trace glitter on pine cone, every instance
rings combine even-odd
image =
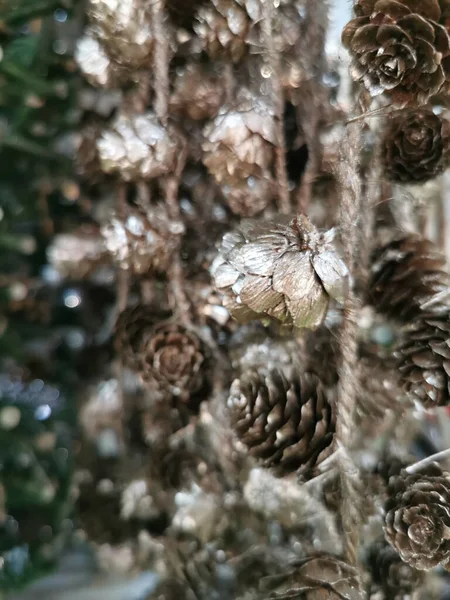
[[[450,515],[450,476],[435,463],[417,473],[410,475],[406,471],[402,471],[399,476],[391,478],[388,488],[388,498],[385,508],[385,535],[387,540],[400,555],[403,561],[417,569],[428,570],[440,565],[444,565],[450,561],[450,543],[449,539]]]
[[[424,314],[410,326],[405,328],[403,341],[396,352],[398,359],[398,369],[400,373],[400,380],[409,396],[426,408],[432,408],[440,406],[448,406],[450,402],[450,325],[447,312],[441,316],[428,313]]]
[[[148,112],[144,114],[133,114],[119,113],[109,129],[105,130],[97,142],[97,147],[102,168],[105,173],[118,173],[126,181],[155,178],[172,172],[175,166],[179,149],[176,135],[170,127],[164,127],[158,120],[154,113]]]
[[[114,215],[110,222],[102,226],[101,231],[107,249],[120,268],[131,272],[137,275],[165,272],[170,265],[174,252],[179,246],[181,236],[184,232],[183,222],[170,219],[164,205],[154,205],[145,210],[139,207],[127,206],[127,215],[124,220]]]
[[[449,276],[445,271],[445,258],[433,243],[416,234],[410,234],[394,240],[374,251],[371,260],[371,280],[369,284],[369,300],[377,311],[388,317],[403,323],[410,323],[412,319],[418,317],[422,314],[423,306],[434,298],[438,300],[428,306],[426,312],[431,315],[449,311],[445,303],[438,301],[440,293],[448,289],[450,282]]]
[[[383,593],[383,597],[387,600],[402,600],[413,592],[419,588],[424,579],[423,571],[415,569],[401,559],[398,553],[386,542],[384,538],[380,538],[373,542],[369,548],[366,558],[366,565],[370,573],[373,585],[371,591],[374,595],[379,590]]]
[[[402,113],[392,118],[388,123],[383,142],[384,150],[383,157],[385,171],[390,179],[394,181],[409,183],[425,182],[439,175],[448,166],[450,150],[450,126],[449,121],[427,109],[422,109],[412,112]]]
[[[319,232],[304,215],[292,219],[279,217],[275,222],[243,221],[237,231],[225,234],[219,253],[210,270],[216,286],[224,294],[224,305],[235,319],[241,322],[269,318],[287,325],[303,328],[315,329],[324,321],[331,297],[343,303],[347,281],[347,268],[335,251],[332,244],[334,232]]]
[[[354,8],[356,17],[347,24],[343,31],[342,40],[353,56],[351,74],[356,81],[362,81],[373,97],[385,93],[389,96],[394,106],[401,108],[411,104],[425,105],[432,96],[438,94],[447,85],[450,78],[450,38],[446,28],[438,23],[441,18],[441,11],[438,1],[420,2],[413,0],[357,0]]]
[[[188,64],[181,72],[178,72],[174,84],[174,91],[170,100],[170,109],[179,114],[185,115],[193,120],[198,120],[213,119],[218,113],[223,103],[225,95],[225,90],[223,79],[216,72],[202,64],[197,63]]]
[[[316,466],[331,454],[335,423],[334,404],[328,400],[325,391],[316,377],[307,373],[287,379],[280,371],[274,370],[266,374],[251,370],[244,373],[232,383],[227,404],[232,425],[240,441],[248,448],[251,455],[261,462],[263,466],[272,468],[275,474],[280,476],[296,472],[301,476],[308,476]]]
[[[264,592],[270,592],[270,598],[276,599],[309,600],[362,600],[366,597],[361,589],[357,570],[337,557],[323,554],[318,556],[304,559],[293,564],[293,569],[286,574],[263,578],[261,582],[261,587]]]

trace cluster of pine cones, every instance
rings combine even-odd
[[[128,572],[151,567],[162,576],[155,599],[318,599],[407,598],[424,583],[424,571],[450,563],[450,475],[436,464],[407,468],[414,459],[402,456],[399,468],[383,475],[395,463],[389,438],[400,416],[410,425],[416,408],[428,410],[450,406],[450,284],[442,251],[419,231],[404,231],[388,201],[369,207],[375,214],[370,265],[350,269],[337,226],[340,180],[329,166],[333,150],[322,145],[322,134],[342,130],[347,117],[337,90],[324,84],[335,65],[325,56],[326,2],[301,0],[89,0],[87,27],[77,46],[76,59],[94,99],[86,111],[77,160],[83,194],[89,200],[92,228],[56,236],[49,257],[64,277],[103,278],[116,284],[117,307],[111,318],[116,359],[80,404],[81,439],[77,475],[77,498],[80,527],[96,549],[100,566]],[[450,76],[449,3],[444,0],[356,0],[354,17],[343,30],[343,43],[352,55],[351,76],[364,85],[357,88],[359,103],[382,114],[381,151],[386,185],[414,184],[415,193],[449,166],[450,130],[446,114]],[[336,456],[341,382],[339,328],[346,318],[349,289],[359,295],[357,347],[359,376],[354,419],[354,466],[375,497],[357,526],[366,533],[357,559],[346,551],[338,504],[346,501],[340,491]],[[371,156],[362,157],[358,177],[370,177]],[[365,448],[375,460],[367,467],[356,448]],[[359,126],[370,144],[370,131],[362,118]],[[371,183],[362,179],[365,195]]]

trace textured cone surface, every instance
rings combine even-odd
[[[421,105],[426,104],[430,97],[440,92],[447,84],[449,76],[448,59],[450,52],[450,38],[445,28],[437,22],[443,17],[438,0],[419,2],[413,0],[357,0],[355,7],[356,18],[349,22],[344,29],[342,39],[354,58],[351,73],[355,80],[362,81],[373,97],[387,92],[395,106],[402,107],[414,103]]]
[[[313,558],[309,558],[299,562],[291,572],[285,575],[264,578],[261,583],[262,591],[261,600],[272,598],[299,600],[363,600],[365,596],[360,586],[357,571],[346,563],[336,557],[325,555],[321,555]]]
[[[309,373],[288,380],[280,371],[274,370],[267,375],[250,370],[232,383],[228,403],[232,425],[240,440],[248,447],[251,454],[266,467],[271,467],[278,476],[294,472],[305,474],[330,455],[335,427],[334,409],[328,400],[318,379]]]
[[[405,390],[411,398],[418,401],[426,408],[432,408],[438,406],[448,406],[450,402],[450,326],[448,315],[438,316],[429,314],[423,316],[404,331],[404,342],[397,351],[399,362],[398,366],[400,374],[400,379]]]
[[[423,572],[413,568],[408,564],[402,561],[398,553],[382,538],[375,541],[369,549],[366,564],[369,571],[375,588],[382,591],[386,600],[401,600],[420,586],[424,578]]]
[[[184,70],[178,74],[174,84],[174,91],[170,103],[171,109],[178,113],[183,114],[191,119],[196,120],[212,119],[217,115],[225,97],[225,90],[223,82],[216,72],[200,64],[188,64]]]
[[[369,300],[377,311],[391,318],[403,323],[409,323],[415,318],[422,314],[422,306],[437,294],[448,289],[450,280],[445,270],[445,259],[433,243],[415,234],[411,234],[391,242],[377,249],[373,254],[371,260],[371,278],[369,286]],[[435,303],[427,310],[438,313],[442,311],[446,312],[446,307],[439,303]]]
[[[385,529],[385,535],[387,540],[400,555],[403,561],[417,569],[428,570],[450,561],[450,542],[447,538],[450,521],[450,479],[447,473],[443,473],[441,469],[436,463],[418,473],[411,476],[404,471],[397,477],[391,478],[388,488],[388,499],[386,504]]]
[[[277,221],[263,222],[247,220],[243,222],[237,231],[225,234],[219,253],[211,268],[216,287],[224,294],[224,304],[234,318],[242,323],[251,320],[269,318],[287,325],[315,329],[325,320],[330,297],[342,302],[345,295],[347,268],[326,238],[327,234],[319,232],[306,217],[302,215],[293,219],[279,217]]]
[[[430,110],[423,109],[405,114],[401,113],[388,122],[388,127],[383,141],[384,149],[384,166],[389,178],[395,181],[412,183],[428,181],[439,174],[447,167],[450,147],[449,130],[449,122]]]

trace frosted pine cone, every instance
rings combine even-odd
[[[448,474],[443,472],[438,465],[434,464],[416,474],[410,475],[403,470],[398,477],[391,478],[388,488],[388,500],[386,504],[385,531],[386,539],[400,555],[403,561],[417,569],[428,570],[442,564],[446,564],[450,559],[450,543],[449,539],[450,515],[450,478]]]
[[[331,243],[334,232],[319,232],[304,215],[292,219],[280,217],[277,221],[270,222],[244,221],[236,232],[224,234],[219,254],[210,269],[217,287],[224,295],[224,305],[236,320],[244,322],[256,319],[272,318],[284,324],[315,329],[322,323],[326,315],[330,297],[342,302],[345,295],[347,268],[335,252]]]
[[[411,398],[421,403],[424,407],[429,408],[440,406],[448,406],[450,402],[450,325],[447,313],[440,316],[425,314],[404,331],[404,341],[397,351],[399,361],[398,368],[400,372],[400,378],[405,390]]]
[[[88,11],[88,17],[95,27],[93,29],[110,57],[117,62],[136,69],[142,66],[151,66],[151,58],[154,42],[152,33],[148,7],[142,0],[90,0]]]
[[[178,247],[184,228],[182,223],[169,218],[163,206],[154,206],[145,211],[136,207],[130,206],[126,208],[128,213],[124,221],[116,216],[112,218],[110,223],[103,226],[101,231],[104,238],[106,247],[121,269],[132,271],[136,275],[148,274],[155,272],[161,273],[168,269],[175,249]]]
[[[334,408],[330,403],[318,379],[310,373],[288,379],[280,372],[275,370],[267,375],[250,369],[232,383],[228,404],[232,425],[242,443],[248,447],[251,455],[260,461],[264,466],[272,468],[277,475],[285,475],[296,471],[301,475],[309,472],[332,452],[331,444],[333,440],[335,423]]]
[[[188,64],[184,70],[178,74],[174,84],[174,90],[170,102],[171,109],[178,113],[185,114],[191,119],[196,120],[212,119],[216,116],[223,102],[225,93],[223,79],[205,66],[201,64]]]
[[[388,128],[385,134],[384,142],[384,162],[385,170],[390,178],[395,181],[415,183],[427,181],[441,173],[446,167],[448,163],[450,150],[450,129],[449,122],[427,109],[423,109],[405,114],[401,113],[388,122]]]
[[[111,88],[120,86],[127,78],[127,74],[123,67],[119,65],[107,55],[103,46],[96,38],[93,33],[92,29],[88,28],[85,33],[85,35],[78,40],[75,51],[75,59],[82,73],[91,84],[95,86]]]
[[[301,560],[292,565],[293,569],[289,573],[263,578],[261,582],[262,591],[270,592],[270,598],[276,599],[321,600],[362,600],[365,596],[360,586],[357,570],[336,557],[325,554]]]
[[[83,226],[71,233],[58,234],[54,237],[51,244],[47,249],[47,254],[49,262],[62,277],[67,277],[73,279],[82,279],[90,275],[100,266],[107,263],[107,250],[103,240],[97,227],[91,226]]]
[[[418,588],[421,584],[424,578],[422,572],[415,569],[408,564],[402,561],[398,553],[382,538],[377,540],[370,546],[366,562],[369,571],[374,585],[374,593],[378,588],[382,591],[386,600],[402,600]]]
[[[207,51],[212,59],[224,57],[230,59],[234,62],[239,62],[246,52],[247,47],[246,40],[251,24],[249,15],[246,11],[242,0],[213,0],[206,6],[201,6],[197,13],[194,28],[195,32],[204,43]]]
[[[435,298],[441,292],[447,290],[450,284],[450,279],[444,270],[445,266],[445,258],[432,243],[416,234],[411,234],[395,240],[377,249],[372,255],[371,264],[372,275],[369,287],[369,298],[376,310],[390,318],[406,323],[422,314],[424,304]],[[436,301],[427,308],[427,312],[439,314],[448,310],[442,302]]]
[[[125,181],[155,178],[172,172],[175,166],[179,147],[174,132],[160,123],[154,113],[150,112],[144,114],[129,115],[124,113],[119,114],[114,121],[110,129],[106,130],[97,142],[98,151],[102,168],[107,173],[119,173]]]
[[[412,103],[422,105],[427,103],[430,97],[439,93],[449,81],[450,38],[445,28],[437,22],[441,19],[441,10],[437,0],[426,2],[418,2],[414,0],[357,0],[355,7],[356,18],[349,22],[343,32],[343,42],[353,55],[352,75],[355,80],[363,82],[373,97],[387,92],[395,106],[402,107]]]

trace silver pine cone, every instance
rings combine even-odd
[[[305,216],[300,215],[291,219],[284,217],[268,222],[245,220],[237,231],[225,234],[218,255],[210,269],[216,286],[223,294],[225,306],[237,321],[246,322],[255,319],[275,319],[283,324],[303,328],[315,329],[325,320],[330,298],[343,303],[348,271],[346,266],[336,253],[332,245],[333,231],[319,232]]]

